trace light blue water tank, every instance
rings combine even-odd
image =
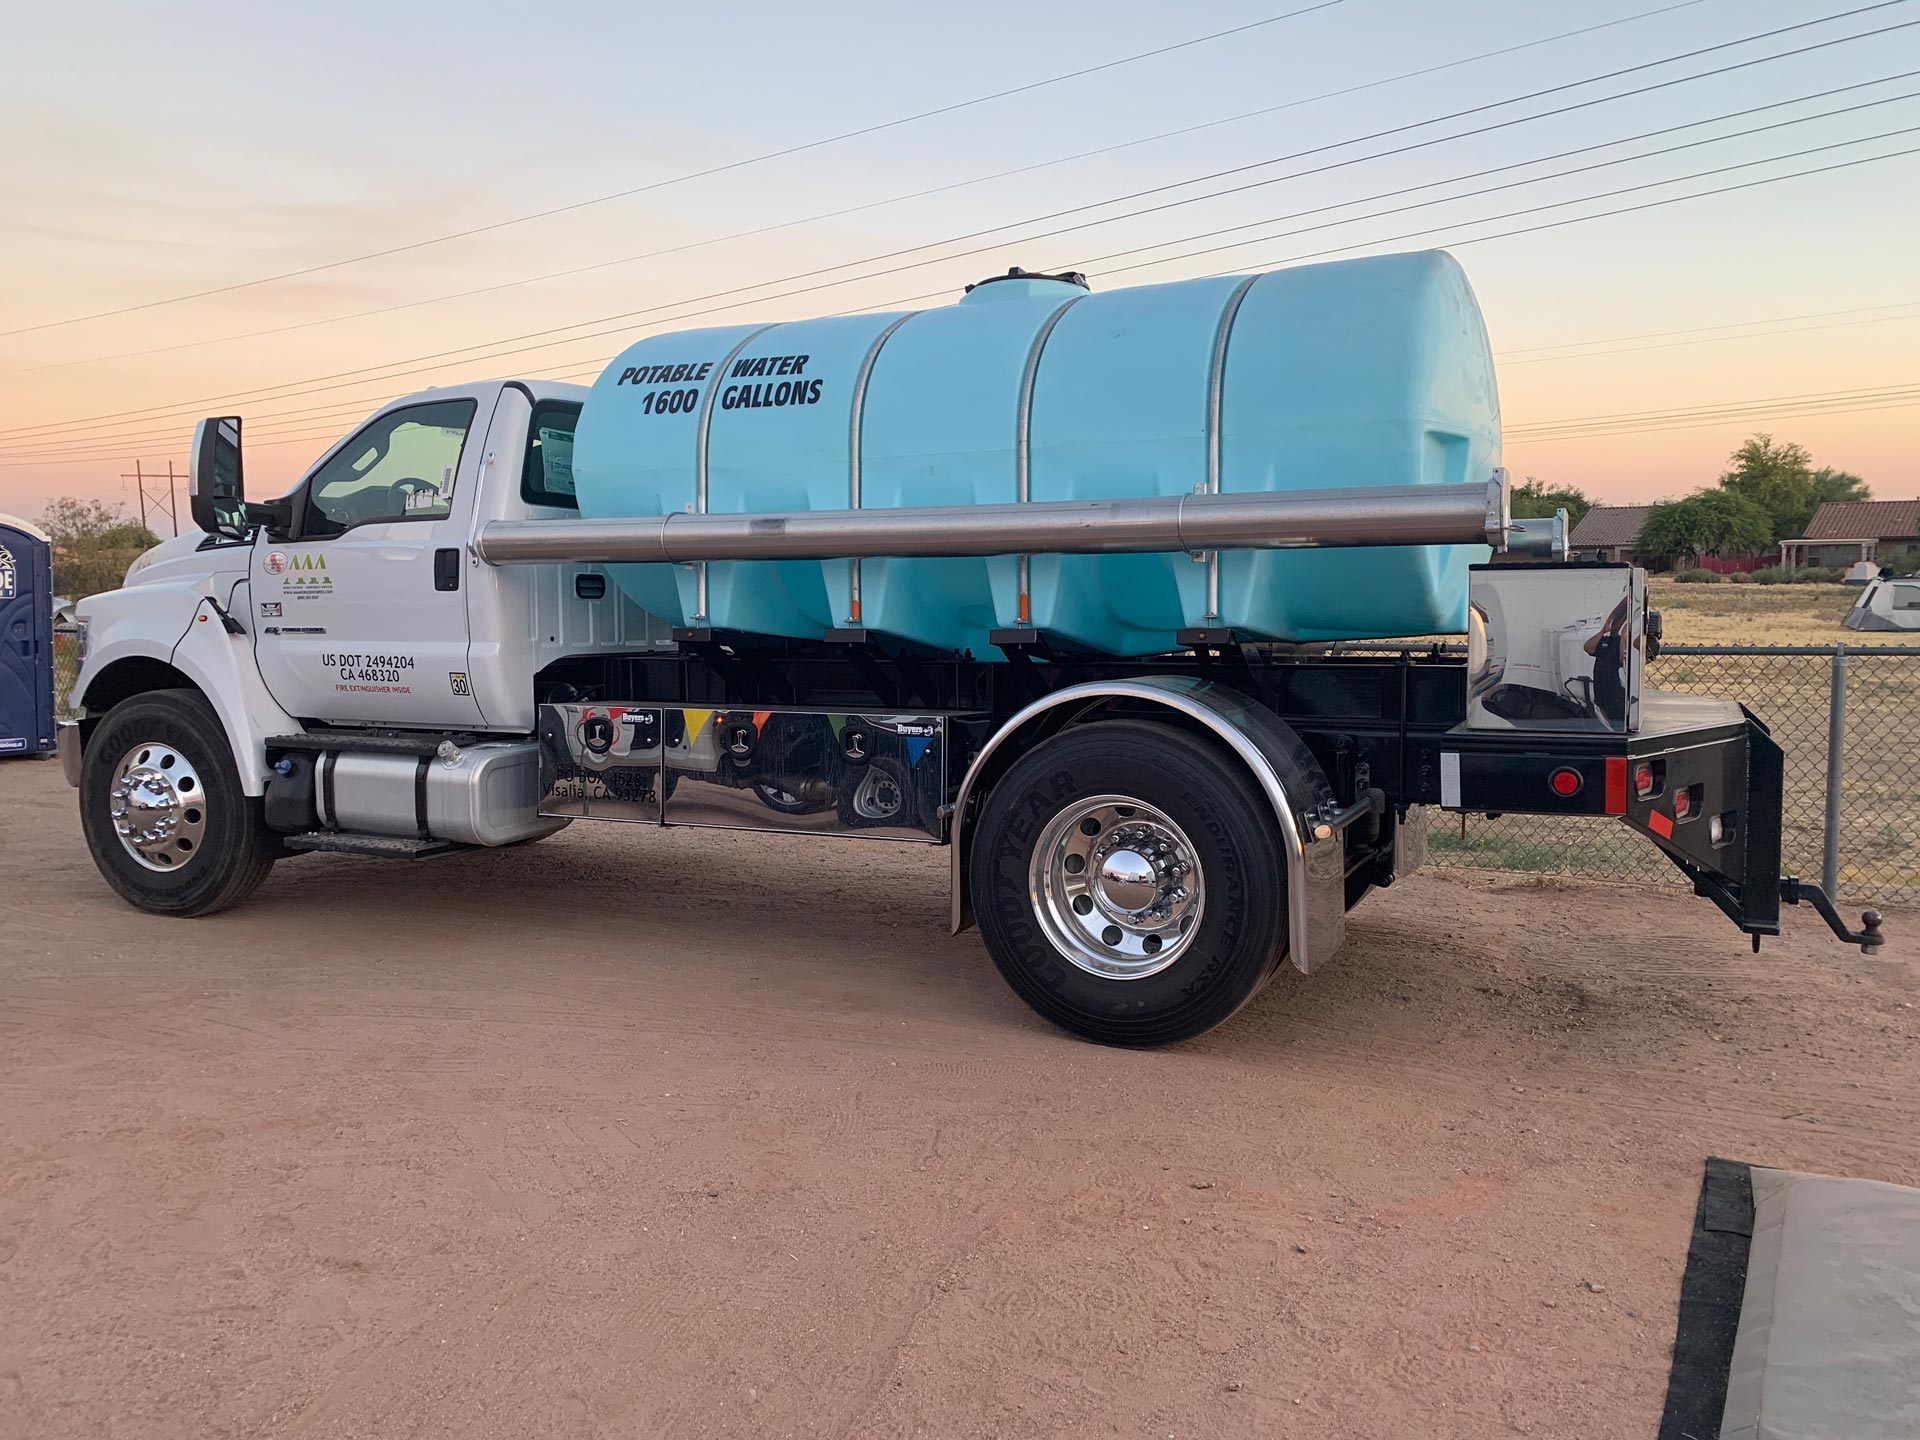
[[[716,513],[1013,502],[1123,496],[1184,494],[1216,482],[1222,491],[1321,489],[1485,480],[1499,463],[1499,407],[1486,331],[1464,272],[1445,252],[1420,252],[1093,294],[1067,279],[1003,277],[937,309],[679,332],[640,340],[605,369],[577,428],[574,469],[582,514],[606,518],[705,508]],[[672,622],[806,639],[849,624],[939,649],[991,657],[990,630],[1027,624],[1074,644],[1123,656],[1172,650],[1180,628],[1214,624],[1277,640],[1359,639],[1464,630],[1468,564],[1487,557],[1484,546],[1225,552],[1220,561],[1220,614],[1207,614],[1207,568],[1187,555],[1033,556],[1024,607],[1014,558],[862,561],[856,618],[850,561],[755,561],[710,564],[703,616],[696,569],[658,565],[616,566],[616,579],[637,603]]]

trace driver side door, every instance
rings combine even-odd
[[[294,716],[336,723],[478,729],[483,720],[468,679],[467,545],[498,386],[385,410],[327,457],[294,494],[295,517],[290,539],[255,541],[250,578],[256,658],[267,687],[282,707]]]

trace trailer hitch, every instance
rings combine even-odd
[[[1820,885],[1802,881],[1790,875],[1780,879],[1780,898],[1785,904],[1796,905],[1805,902],[1812,905],[1838,938],[1847,943],[1858,945],[1864,954],[1872,955],[1884,942],[1881,913],[1870,908],[1863,913],[1860,931],[1849,930],[1831,899]],[[1754,935],[1754,947],[1758,950],[1759,936]]]

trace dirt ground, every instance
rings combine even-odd
[[[1760,586],[1730,582],[1681,584],[1662,574],[1649,579],[1650,605],[1664,615],[1666,641],[1675,644],[1726,645],[1890,646],[1920,647],[1920,632],[1859,632],[1846,629],[1842,622],[1860,595],[1859,588],[1833,583]]]
[[[1660,1411],[1690,1217],[1706,1155],[1920,1183],[1920,916],[1891,917],[1895,941],[1872,961],[1827,939],[1805,911],[1756,959],[1703,901],[1601,888],[1419,876],[1356,911],[1346,954],[1313,978],[1284,977],[1225,1029],[1161,1053],[1110,1052],[1073,1041],[1032,1017],[999,982],[974,937],[944,934],[944,853],[912,846],[581,826],[528,850],[406,865],[325,857],[286,863],[247,907],[201,922],[154,921],[120,905],[94,875],[56,765],[0,765],[0,1432],[8,1436],[1339,1436],[1651,1436]]]

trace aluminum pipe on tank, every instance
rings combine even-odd
[[[705,561],[976,557],[1016,554],[1110,554],[1216,550],[1476,544],[1505,545],[1509,524],[1504,478],[1485,483],[1115,498],[1030,503],[747,514],[684,513],[617,519],[488,523],[477,542],[479,557],[491,564],[546,563],[685,563]]]

